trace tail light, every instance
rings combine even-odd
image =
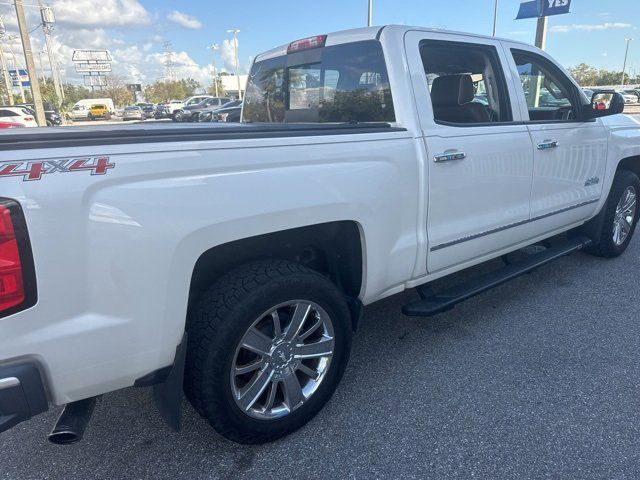
[[[35,305],[37,296],[36,292],[35,275],[32,253],[22,210],[16,201],[0,198],[0,317],[7,316]]]
[[[24,117],[24,120],[27,121],[34,121],[34,118],[32,117]]]

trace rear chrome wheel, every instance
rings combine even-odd
[[[301,427],[317,414],[334,392],[345,370],[351,346],[352,322],[345,295],[324,275],[297,263],[284,260],[264,260],[249,263],[230,272],[210,286],[190,311],[188,331],[188,344],[185,371],[185,393],[196,409],[223,436],[241,443],[261,443],[277,439]]]
[[[615,213],[613,231],[613,241],[616,246],[621,246],[628,238],[632,231],[636,215],[637,195],[636,189],[632,186],[628,186],[624,191],[618,203]]]
[[[301,300],[281,303],[259,317],[248,329],[236,349],[230,379],[235,402],[240,409],[250,416],[259,419],[268,420],[283,417],[300,407],[314,394],[324,379],[330,365],[334,347],[334,332],[332,322],[327,312],[318,304]]]

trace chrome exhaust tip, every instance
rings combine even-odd
[[[67,445],[79,442],[83,437],[87,426],[93,413],[96,403],[97,397],[93,397],[70,403],[65,406],[52,431],[47,438],[51,443],[59,445]]]

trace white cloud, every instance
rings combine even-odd
[[[52,4],[58,23],[84,28],[93,26],[102,27],[118,27],[147,25],[151,23],[149,12],[136,0],[55,0]]]
[[[550,32],[565,33],[572,31],[587,31],[585,32],[601,31],[613,29],[624,29],[633,27],[631,24],[615,22],[616,23],[607,22],[600,24],[578,24],[558,25],[550,27]]]
[[[177,11],[173,11],[167,16],[168,20],[184,28],[189,29],[198,29],[202,28],[202,23],[196,18],[190,15]]]
[[[152,9],[146,10],[138,0],[49,0],[55,12],[58,24],[53,34],[53,46],[56,60],[63,72],[63,80],[75,84],[83,84],[82,74],[76,72],[72,58],[74,50],[81,49],[109,50],[112,57],[112,76],[120,78],[127,82],[139,82],[149,84],[166,77],[163,31],[168,21]],[[173,57],[173,71],[175,78],[195,78],[205,89],[213,82],[213,66],[206,63],[198,63],[185,51],[175,51]],[[31,35],[36,67],[48,77],[50,68],[41,30],[35,30],[39,22],[39,13],[37,9],[26,9],[29,28],[35,32]],[[217,62],[218,71],[235,72],[235,53],[232,39],[227,39],[220,43]],[[4,15],[10,34],[17,34],[12,7],[0,4],[0,15]],[[19,38],[10,42],[18,58],[18,63],[23,64],[22,49]],[[170,15],[178,14],[184,16],[191,28],[202,27],[198,19],[177,11]],[[243,57],[239,73],[245,73],[252,59]],[[132,37],[128,33],[135,29],[136,35]],[[4,49],[7,54],[9,45],[5,42]]]

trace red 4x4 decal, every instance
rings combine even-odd
[[[63,160],[57,160],[2,162],[0,164],[0,177],[22,176],[24,181],[30,181],[41,180],[43,175],[59,172],[64,173],[82,171],[90,171],[92,175],[105,175],[109,169],[115,168],[115,164],[110,162],[109,157],[88,157]]]

